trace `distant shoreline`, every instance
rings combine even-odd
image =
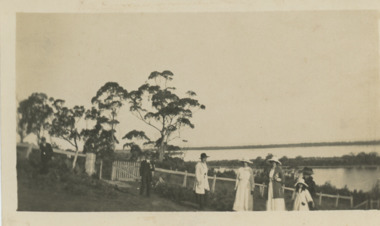
[[[370,141],[363,141],[341,142],[325,142],[303,143],[280,144],[255,145],[233,146],[218,146],[196,147],[191,147],[181,148],[181,150],[187,151],[206,150],[210,151],[215,150],[236,149],[254,149],[275,148],[281,148],[302,147],[314,147],[335,146],[361,146],[380,145],[380,140],[374,140]]]
[[[322,166],[306,166],[308,167],[314,169],[332,169],[343,168],[348,169],[352,168],[361,169],[380,169],[380,165],[375,164],[371,165],[362,165],[358,164],[360,165],[340,165]],[[236,169],[240,167],[238,166],[222,166],[224,165],[219,166],[215,166],[211,164],[208,166],[211,168],[221,168]],[[283,166],[283,168],[287,169],[288,168],[292,166]],[[304,168],[305,166],[297,166],[297,168]],[[256,167],[251,167],[254,168]]]

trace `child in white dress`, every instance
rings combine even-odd
[[[309,211],[309,204],[310,202],[311,206],[314,206],[314,203],[309,191],[308,190],[307,188],[308,186],[301,177],[297,182],[295,186],[296,188],[295,195],[294,206],[293,210],[298,211]]]

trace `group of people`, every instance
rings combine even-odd
[[[265,183],[267,187],[265,194],[267,200],[266,207],[267,211],[285,210],[284,189],[285,177],[281,167],[281,163],[275,156],[268,160],[271,167],[265,171]],[[241,161],[243,165],[237,171],[235,187],[236,194],[233,206],[233,211],[253,211],[253,196],[255,188],[253,169],[248,165],[254,163],[244,157]],[[312,196],[315,196],[315,183],[311,176],[313,172],[311,168],[305,167],[301,176],[299,176],[295,186],[295,193],[293,210],[308,210],[315,208]],[[200,209],[204,208],[206,192],[210,190],[208,179],[207,153],[201,153],[200,160],[196,165],[195,170],[195,178],[194,189],[196,196],[196,200],[199,205]],[[150,197],[151,186],[153,175],[155,168],[154,164],[151,160],[151,156],[147,155],[140,165],[140,177],[141,175],[140,196],[146,191],[146,195]],[[53,152],[51,145],[46,142],[46,138],[42,137],[40,145],[41,155],[41,173],[48,173],[48,165],[52,158]]]
[[[271,167],[265,170],[265,180],[266,188],[265,197],[267,198],[266,207],[267,211],[285,211],[284,187],[285,181],[284,173],[281,167],[281,163],[275,156],[268,160]],[[235,187],[236,194],[233,206],[233,211],[253,211],[253,196],[255,188],[255,182],[252,168],[248,165],[253,163],[248,158],[244,158],[240,161],[244,164],[237,171]],[[301,175],[299,176],[295,185],[295,192],[293,210],[302,211],[307,211],[315,208],[314,202],[312,197],[315,193],[315,184],[311,175],[313,173],[311,168],[305,167]],[[204,207],[205,194],[210,190],[207,172],[208,172],[207,161],[208,156],[203,152],[200,157],[201,161],[197,163],[195,172],[196,178],[194,185],[194,189],[200,209]]]

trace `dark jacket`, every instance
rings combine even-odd
[[[282,169],[280,168],[282,167],[277,166],[274,170],[274,176],[277,174],[281,181],[272,180],[273,188],[273,198],[284,198],[284,191],[283,187],[285,182],[285,177]],[[268,168],[265,173],[265,181],[264,181],[267,186],[265,194],[265,197],[268,198],[268,197],[269,179],[270,181],[269,175],[271,168]]]
[[[143,160],[140,164],[140,176],[145,179],[151,180],[152,178],[152,171],[156,170],[155,169],[154,164],[151,162],[148,163],[146,160]]]
[[[44,147],[42,143],[40,145],[41,156],[41,160],[44,161],[46,161],[51,160],[51,159],[53,155],[53,151],[52,146],[48,143],[46,143]]]
[[[304,176],[303,179],[304,179],[306,184],[308,185],[307,190],[308,188],[309,192],[313,198],[315,197],[316,193],[315,189],[316,185],[314,181],[312,176],[310,176],[306,178]]]

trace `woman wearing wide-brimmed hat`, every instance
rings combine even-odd
[[[249,211],[253,210],[253,193],[255,185],[254,182],[254,178],[252,169],[250,168],[248,164],[252,164],[252,163],[248,158],[244,158],[240,161],[244,164],[243,167],[239,168],[237,172],[236,183],[235,188],[236,192],[235,201],[233,206],[233,210],[236,211]]]
[[[281,162],[276,158],[278,157],[273,157],[267,161],[273,166],[271,168],[267,174],[267,211],[285,211],[284,190],[283,186],[285,181],[284,174],[280,166]]]
[[[204,206],[205,198],[206,191],[210,190],[209,186],[208,177],[208,168],[206,163],[209,156],[206,155],[206,153],[202,153],[200,157],[201,161],[196,164],[195,171],[195,175],[194,190],[196,194],[197,201],[199,205],[199,208],[202,210]]]
[[[310,211],[309,206],[313,207],[314,205],[314,203],[312,197],[309,192],[307,188],[308,186],[302,178],[299,178],[296,184],[295,185],[296,189],[293,210],[300,211]]]

